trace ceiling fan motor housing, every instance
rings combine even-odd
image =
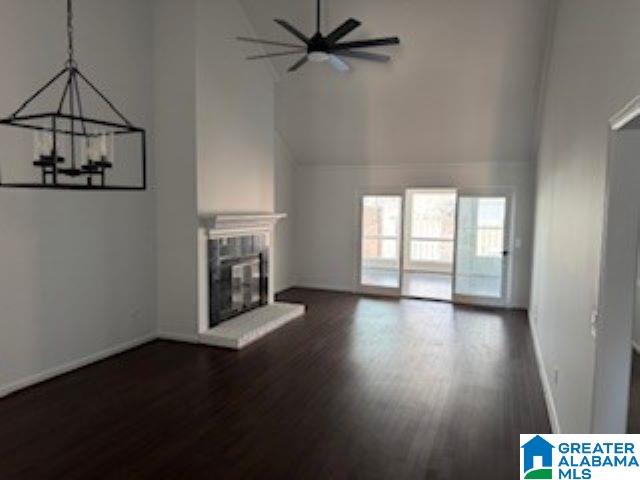
[[[308,56],[310,61],[315,62],[325,62],[329,60],[330,56],[328,52],[329,48],[328,43],[324,37],[318,32],[310,40],[308,46]]]

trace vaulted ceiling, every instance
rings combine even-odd
[[[432,163],[503,162],[533,162],[540,85],[552,0],[324,0],[324,31],[329,31],[352,15],[364,24],[347,38],[358,39],[376,36],[400,35],[402,46],[371,50],[394,55],[391,64],[379,64],[349,59],[353,72],[339,75],[326,64],[309,64],[295,74],[285,74],[286,70],[298,57],[277,58],[274,63],[281,76],[276,88],[276,126],[298,162],[306,164],[357,165],[386,165]],[[272,21],[277,17],[288,19],[306,32],[314,31],[314,0],[240,0],[260,36],[288,41],[294,38]],[[250,45],[243,45],[241,50],[247,54],[257,50]]]

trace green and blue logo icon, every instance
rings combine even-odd
[[[541,436],[537,435],[520,447],[523,451],[522,460],[522,478],[526,480],[535,479],[553,480],[553,452],[555,447]]]

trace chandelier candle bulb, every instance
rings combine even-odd
[[[90,140],[90,156],[89,154],[90,161],[94,162],[99,160],[99,138],[97,137],[92,137]]]
[[[81,164],[84,165],[88,165],[89,161],[88,152],[88,138],[84,137],[80,143],[80,154]]]
[[[88,137],[84,139],[84,153],[83,157],[85,158],[86,164],[89,164],[91,160],[91,139],[92,138]]]
[[[41,132],[37,130],[37,131],[34,132],[33,140],[33,144],[34,160],[37,161],[41,159],[43,148],[42,150]]]
[[[102,133],[100,139],[100,149],[101,157],[102,157],[106,159],[108,156],[108,152],[107,135],[104,133]]]
[[[109,155],[109,162],[110,162],[112,166],[112,168],[115,163],[115,135],[114,133],[110,133],[109,138],[110,142]]]
[[[42,143],[41,142],[42,147],[42,151],[43,155],[48,156],[52,156],[54,152],[54,147],[53,134],[50,132],[43,132]]]

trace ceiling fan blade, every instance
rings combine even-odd
[[[293,72],[297,70],[302,66],[307,63],[308,59],[308,56],[306,55],[303,57],[297,62],[288,69],[288,72]]]
[[[245,59],[250,60],[252,60],[268,58],[275,57],[291,55],[299,54],[303,51],[299,50],[293,50],[295,51],[278,52],[267,54],[249,56]]]
[[[310,42],[309,38],[302,33],[285,20],[279,19],[275,19],[275,22],[284,28],[290,33],[302,41],[306,44]]]
[[[361,25],[361,22],[353,18],[350,18],[332,32],[326,37],[326,41],[331,45],[335,43],[346,36]]]
[[[279,46],[297,48],[304,48],[304,46],[295,44],[275,41],[259,39],[252,38],[246,37],[237,37],[237,40],[245,42],[257,43],[261,44]]]
[[[346,62],[335,55],[330,55],[329,60],[329,62],[334,69],[341,73],[346,73],[350,71],[350,67],[349,66]]]
[[[400,44],[400,39],[397,37],[388,37],[384,38],[380,38],[358,41],[339,43],[331,46],[331,50],[337,51],[338,50],[345,50],[357,48],[363,48],[379,46],[396,45]]]
[[[383,63],[389,62],[391,59],[391,56],[379,54],[367,52],[361,52],[345,50],[341,50],[337,52],[336,51],[336,55],[373,61]]]

